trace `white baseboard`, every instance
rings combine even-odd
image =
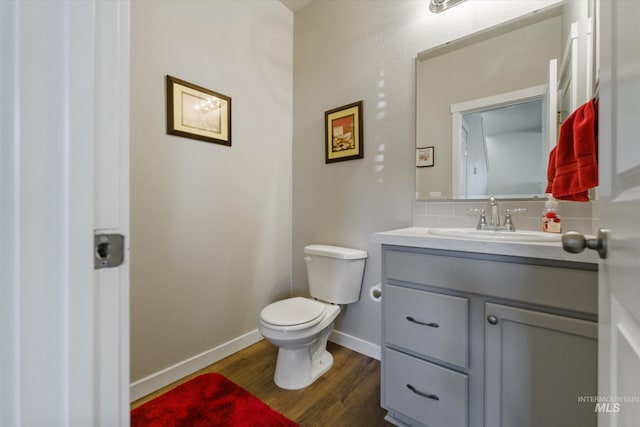
[[[336,330],[334,330],[329,337],[329,341],[333,342],[354,351],[368,356],[377,360],[381,360],[381,349],[380,345],[375,344]]]
[[[130,384],[130,401],[132,402],[144,396],[183,378],[220,360],[249,346],[263,339],[257,329],[252,331],[230,341],[192,357],[135,382]]]
[[[130,384],[130,401],[132,402],[214,363],[263,339],[257,329],[235,339],[178,363]],[[339,331],[334,330],[330,336],[329,340],[344,347],[378,360],[381,358],[381,349],[379,345],[361,339]]]

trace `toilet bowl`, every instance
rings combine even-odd
[[[279,348],[274,377],[275,384],[284,389],[301,389],[311,384],[333,365],[333,357],[326,349],[327,341],[333,329],[334,321],[341,312],[340,305],[356,302],[359,298],[367,252],[361,250],[323,245],[310,245],[305,248],[305,259],[312,298],[294,297],[275,302],[263,308],[260,314],[259,330],[263,337]]]
[[[311,384],[331,367],[333,363],[333,357],[326,349],[327,340],[333,329],[333,324],[340,311],[340,306],[321,302],[308,298],[294,297],[274,303],[266,307],[261,314],[259,330],[263,337],[279,348],[274,377],[275,384],[284,389],[301,389]],[[303,308],[316,306],[312,315],[305,319],[301,316],[294,320],[286,315],[287,310],[297,305]],[[282,317],[272,324],[264,319],[276,320],[277,316],[275,312],[281,309]]]

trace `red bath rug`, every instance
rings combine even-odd
[[[234,427],[295,427],[297,424],[275,411],[255,396],[219,374],[213,373],[201,375],[181,385],[131,411],[131,427],[212,427],[217,426]]]

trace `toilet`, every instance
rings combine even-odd
[[[334,321],[341,311],[341,305],[349,304],[359,301],[367,252],[362,250],[326,245],[315,244],[304,247],[304,256],[307,266],[307,273],[311,298],[295,297],[275,302],[263,308],[260,314],[259,330],[263,337],[279,348],[274,378],[276,385],[284,389],[301,389],[311,384],[333,365],[333,357],[326,349],[327,340],[333,329]]]

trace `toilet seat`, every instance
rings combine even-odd
[[[295,297],[275,302],[262,309],[260,316],[262,321],[271,329],[292,331],[311,327],[317,324],[323,319],[326,312],[326,304],[307,298],[299,297]]]

